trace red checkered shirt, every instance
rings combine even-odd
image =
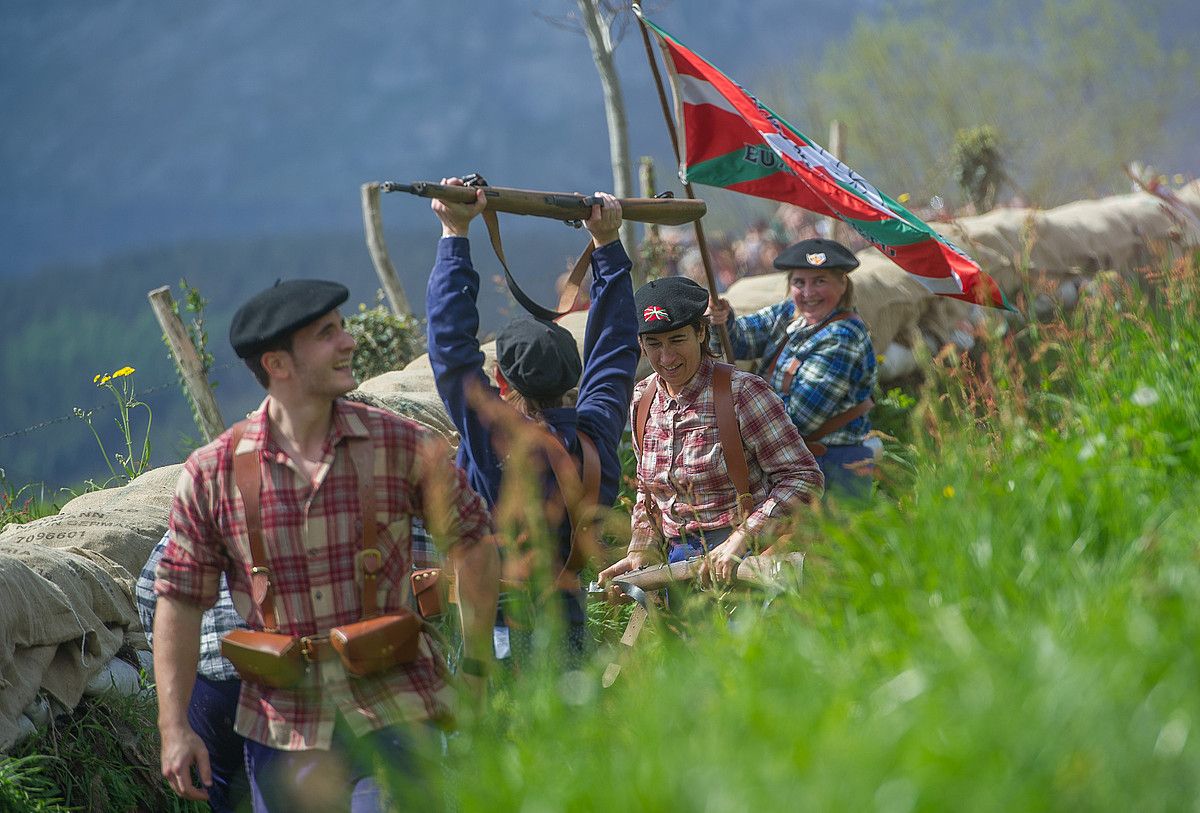
[[[255,450],[261,457],[261,517],[279,631],[297,636],[327,633],[330,628],[361,619],[361,578],[355,563],[361,547],[362,520],[356,473],[345,438],[370,438],[374,452],[377,540],[385,564],[378,578],[378,605],[384,613],[407,607],[411,558],[410,519],[425,514],[421,483],[432,480],[422,461],[444,459],[447,470],[453,468],[448,457],[420,454],[431,437],[420,425],[378,409],[342,400],[335,401],[332,425],[316,475],[312,482],[269,435],[266,399],[250,420],[236,452]],[[301,688],[282,690],[243,683],[235,730],[252,740],[283,750],[328,749],[339,711],[358,735],[393,724],[442,717],[449,711],[450,693],[432,643],[422,635],[419,659],[380,676],[352,679],[336,657],[313,664]],[[263,625],[260,611],[249,599],[251,558],[241,499],[235,488],[230,431],[189,455],[177,487],[171,514],[172,539],[157,570],[156,593],[206,608],[216,602],[220,572],[225,571],[237,611],[257,629]],[[454,467],[447,501],[450,529],[438,537],[461,545],[492,544],[490,519],[483,501],[470,489],[462,472]]]
[[[642,450],[636,450],[638,493],[633,511],[631,551],[650,549],[666,539],[727,527],[738,527],[740,514],[719,438],[712,386],[713,361],[705,357],[696,374],[676,396],[671,396],[655,374],[637,384],[632,401],[631,420],[636,420],[637,405],[647,385],[657,387],[646,424]],[[750,491],[755,508],[745,520],[744,529],[757,535],[795,506],[819,498],[824,486],[823,476],[778,395],[758,376],[735,370],[731,381],[735,408],[749,468]],[[661,535],[645,505],[647,494],[654,501],[661,519]]]

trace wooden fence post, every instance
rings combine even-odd
[[[839,160],[844,161],[846,145],[846,126],[844,122],[835,119],[830,122],[829,151]],[[831,228],[830,235],[831,239],[845,244],[848,238],[846,226],[837,218],[831,218]]]
[[[410,304],[390,259],[384,239],[380,205],[381,190],[379,183],[364,183],[361,187],[361,199],[364,227],[368,249],[379,280],[395,314],[399,316],[409,316],[413,313]]]
[[[178,369],[183,379],[187,394],[193,405],[198,428],[207,443],[218,436],[226,427],[212,392],[199,354],[176,311],[169,286],[164,286],[148,292],[149,301],[166,338]]]

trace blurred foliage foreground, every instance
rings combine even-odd
[[[621,612],[594,604],[593,631],[602,642],[581,670],[563,670],[549,654],[561,648],[543,623],[523,670],[496,674],[486,715],[453,735],[432,796],[457,811],[662,810],[827,810],[1194,809],[1200,794],[1200,687],[1200,582],[1195,515],[1200,499],[1200,321],[1200,256],[1163,263],[1144,280],[1112,279],[1063,323],[1035,325],[984,342],[982,354],[927,358],[925,382],[914,398],[892,399],[888,428],[903,436],[885,458],[879,494],[869,506],[827,505],[796,517],[792,537],[808,554],[803,583],[772,601],[699,591],[678,607],[673,630],[648,626],[612,689],[600,689],[600,673],[613,656]],[[424,791],[422,809],[441,807]],[[10,774],[37,764],[9,763]]]
[[[1195,515],[1200,499],[1200,364],[1199,257],[1167,262],[1153,275],[1154,302],[1117,279],[1062,324],[1032,326],[993,342],[977,359],[936,358],[911,413],[909,449],[889,459],[884,472],[887,493],[863,510],[833,505],[798,518],[796,534],[809,551],[803,585],[769,604],[707,594],[684,609],[686,639],[648,628],[614,687],[601,691],[598,677],[612,650],[604,647],[581,673],[535,670],[513,679],[496,694],[489,722],[452,742],[447,791],[461,810],[654,810],[1193,809],[1200,792],[1200,690],[1200,582]]]

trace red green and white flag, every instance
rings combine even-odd
[[[679,177],[688,182],[720,187],[797,206],[846,223],[934,294],[1011,310],[998,284],[969,256],[896,201],[879,191],[860,175],[791,125],[751,94],[639,13],[639,17],[658,41],[670,73],[678,122],[682,122],[684,158]]]

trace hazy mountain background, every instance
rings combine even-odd
[[[195,432],[145,297],[148,290],[187,277],[207,298],[220,404],[227,421],[252,408],[261,394],[227,349],[228,319],[240,300],[279,277],[328,276],[346,281],[356,302],[372,302],[376,284],[362,236],[357,186],[365,180],[412,180],[480,170],[495,184],[586,191],[612,187],[600,85],[584,37],[537,16],[566,17],[577,7],[571,0],[419,3],[213,2],[185,5],[111,0],[6,0],[0,12],[0,286],[0,385],[0,463],[10,483],[44,481],[55,488],[107,473],[90,433],[70,412],[106,404],[91,377],[129,364],[154,411],[155,464],[179,460]],[[827,57],[837,57],[856,25],[917,16],[946,31],[987,31],[990,6],[1030,18],[1043,4],[851,1],[838,4],[769,0],[730,3],[677,1],[657,4],[654,19],[751,89],[779,88],[781,111],[820,139],[828,121],[803,121],[802,113],[823,114],[805,103],[806,88]],[[634,155],[654,155],[662,187],[673,185],[673,162],[637,31],[630,27],[618,52]],[[535,295],[548,300],[552,280],[585,237],[551,222],[508,218],[505,240],[515,267]],[[425,202],[392,195],[383,201],[389,244],[410,298],[419,309],[438,231]],[[1197,171],[1196,108],[1173,109],[1145,159],[1181,171]],[[1189,45],[1200,31],[1193,0],[1150,0],[1154,38],[1165,50]],[[719,226],[735,226],[757,208],[744,199],[705,189]],[[485,329],[499,325],[507,306],[504,296],[490,288],[484,302]],[[496,272],[495,262],[481,245],[475,255],[486,276]],[[95,422],[107,430],[114,412],[100,409]]]

